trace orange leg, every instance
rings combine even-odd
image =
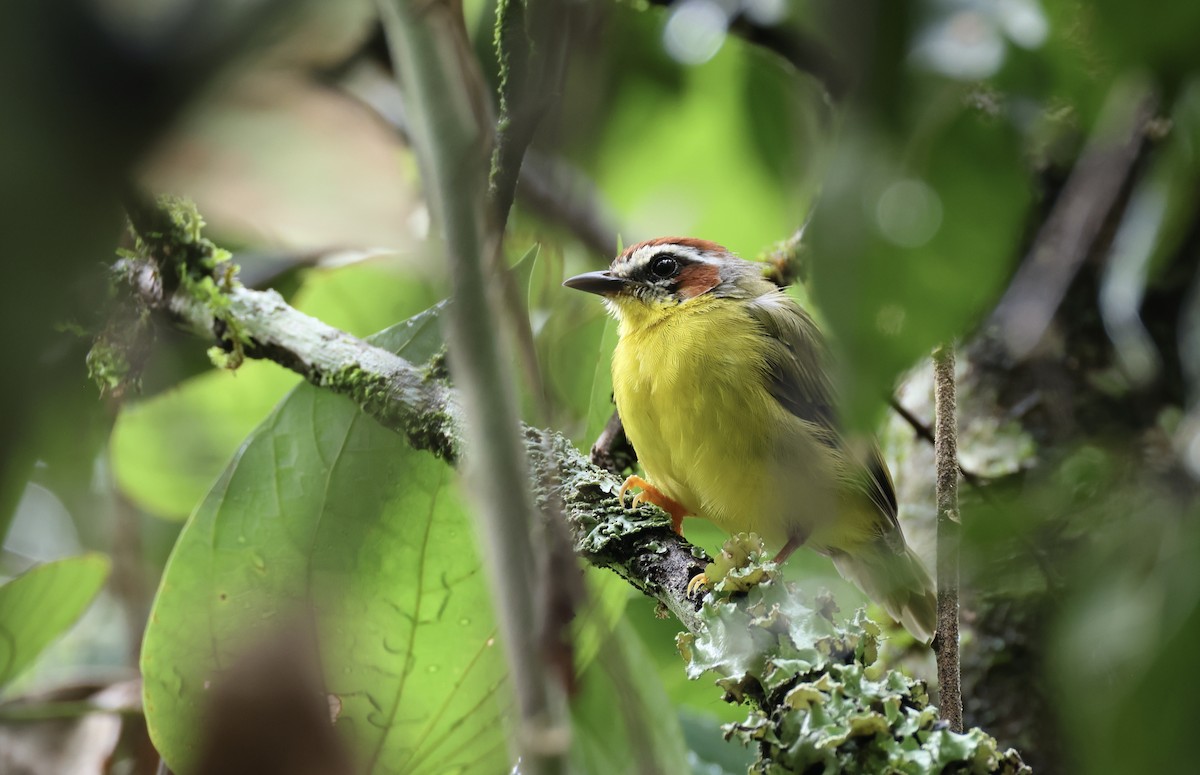
[[[807,536],[801,536],[791,535],[773,560],[777,564],[781,564],[787,560],[793,552],[805,543]]]
[[[681,504],[667,496],[644,479],[636,475],[626,478],[619,491],[618,496],[623,505],[625,492],[633,486],[642,489],[634,498],[629,508],[635,508],[645,502],[653,504],[667,512],[671,519],[673,529],[679,535],[683,536],[682,525],[683,518],[688,515],[687,509]]]

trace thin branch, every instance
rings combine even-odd
[[[595,185],[587,176],[561,159],[540,153],[535,150],[528,150],[519,170],[516,194],[522,205],[551,222],[563,226],[588,249],[602,256],[614,256],[618,243],[618,231],[612,211]],[[347,73],[339,84],[345,92],[369,108],[406,143],[411,143],[409,123],[403,97],[393,80],[374,62],[364,62]]]
[[[932,445],[936,445],[934,433],[930,427],[893,397],[889,401],[889,406],[911,427],[918,438]],[[966,482],[972,486],[982,490],[986,484],[985,479],[963,466],[961,462],[957,462],[958,471]]]
[[[833,101],[839,101],[845,98],[850,88],[850,74],[842,63],[838,62],[833,52],[814,35],[809,35],[792,24],[760,21],[753,15],[743,12],[746,4],[734,4],[735,11],[731,13],[726,10],[728,29],[750,43],[780,56],[801,72],[806,72],[818,81]],[[650,0],[651,4],[670,7],[674,5],[673,0]]]
[[[1063,585],[1061,575],[1055,568],[1053,563],[1042,546],[1025,533],[1019,533],[1017,537],[1037,566],[1044,578],[1051,593],[1055,594]],[[889,401],[889,406],[903,419],[909,424],[918,438],[932,445],[936,442],[933,430],[893,397]],[[959,461],[958,470],[963,479],[976,490],[985,502],[994,503],[987,484],[995,479],[978,475],[965,467]]]
[[[615,217],[594,183],[584,173],[569,166],[565,161],[529,151],[522,167],[517,190],[518,198],[525,207],[553,222],[563,225],[586,247],[601,256],[613,256],[617,252],[618,230]]]
[[[936,654],[941,715],[953,731],[961,733],[963,728],[959,651],[959,563],[960,521],[958,499],[958,482],[955,370],[954,349],[946,344],[934,352],[936,424],[935,450],[937,517],[937,601],[938,627],[934,644]]]
[[[40,702],[17,701],[0,704],[0,723],[7,725],[24,724],[51,721],[77,720],[91,715],[100,714],[139,719],[143,717],[143,709],[138,705],[111,706],[98,703],[92,700],[64,700]]]

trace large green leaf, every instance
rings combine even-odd
[[[314,610],[327,691],[340,699],[342,710],[337,726],[370,772],[502,772],[509,767],[501,718],[508,702],[502,656],[495,640],[488,591],[452,469],[427,453],[412,450],[402,437],[384,429],[344,398],[302,384],[254,432],[184,530],[168,564],[146,633],[142,661],[147,721],[155,744],[175,771],[185,773],[197,750],[206,684],[238,659],[239,650],[262,638],[298,607]],[[415,361],[424,360],[441,346],[435,314],[427,312],[380,335],[376,341]]]
[[[252,361],[244,363],[235,373],[218,368],[186,380],[177,387],[141,402],[131,403],[122,409],[109,442],[114,474],[120,488],[134,503],[152,514],[173,519],[185,519],[202,499],[245,436],[264,418],[286,392],[298,382],[299,377],[272,363]]]
[[[52,642],[70,627],[82,614],[98,593],[108,575],[110,564],[107,558],[98,554],[87,554],[39,565],[0,586],[0,687],[5,685],[26,667]]]
[[[385,256],[334,268],[318,268],[308,272],[303,285],[293,301],[296,308],[334,327],[358,336],[365,337],[416,314],[436,302],[440,297],[435,283],[425,280],[421,273],[421,264],[411,257]]]

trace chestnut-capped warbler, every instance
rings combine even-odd
[[[718,244],[698,239],[668,237],[635,244],[616,257],[608,269],[566,279],[566,287],[599,294],[619,324],[619,340],[612,359],[613,391],[617,409],[646,477],[630,476],[622,489],[640,487],[639,499],[656,504],[669,514],[678,533],[684,516],[705,517],[730,533],[755,532],[779,551],[775,562],[783,562],[802,544],[830,557],[842,576],[856,584],[917,638],[929,642],[936,625],[936,595],[927,569],[907,545],[897,518],[898,506],[890,473],[874,441],[849,439],[840,431],[831,381],[829,351],[818,327],[798,303],[764,277],[764,265],[739,259]]]

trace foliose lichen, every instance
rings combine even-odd
[[[1015,750],[1002,751],[994,739],[977,728],[958,735],[941,723],[924,684],[896,671],[873,670],[878,654],[881,629],[860,611],[846,624],[836,624],[826,600],[812,606],[787,585],[769,577],[742,594],[726,600],[710,593],[700,614],[702,627],[677,639],[691,678],[712,670],[730,702],[752,701],[746,721],[725,726],[726,736],[758,749],[752,773],[868,773],[918,775],[947,772],[1026,774],[1031,772]]]
[[[726,541],[721,550],[705,568],[705,575],[715,594],[727,596],[736,593],[745,592],[770,578],[777,571],[777,565],[768,559],[770,555],[758,533],[736,533]]]

